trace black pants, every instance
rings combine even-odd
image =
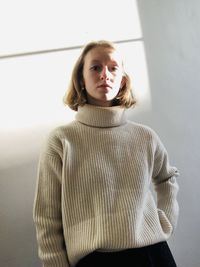
[[[127,249],[122,251],[112,252],[103,252],[95,251],[85,257],[79,261],[76,267],[134,267],[176,267],[176,264],[169,248],[167,242],[162,242],[156,244],[141,248]]]

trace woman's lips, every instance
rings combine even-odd
[[[107,84],[102,84],[97,87],[110,88],[111,88],[111,86]]]

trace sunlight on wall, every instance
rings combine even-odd
[[[73,57],[79,51],[72,51],[59,54],[50,54],[13,59],[0,62],[0,71],[1,75],[0,82],[0,87],[2,90],[3,96],[0,100],[1,122],[1,127],[8,129],[16,129],[50,124],[64,120],[67,122],[73,118],[73,112],[63,104],[62,99],[66,90],[70,75],[71,67],[67,67],[72,65]]]
[[[82,45],[91,40],[100,39],[118,40],[131,39],[137,39],[142,37],[140,23],[138,15],[137,5],[135,0],[125,0],[121,1],[111,0],[102,0],[98,2],[90,0],[83,0],[85,1],[75,0],[71,1],[67,0],[33,0],[20,0],[16,1],[10,0],[6,0],[0,7],[0,30],[1,34],[0,51],[0,55],[5,54],[46,49],[69,46]]]
[[[139,101],[138,110],[147,110],[151,108],[151,100],[144,47],[136,1],[128,0],[120,1],[108,0],[102,0],[97,9],[95,1],[49,1],[25,1],[20,0],[16,2],[9,0],[0,8],[0,31],[3,24],[7,26],[1,30],[0,56],[33,51],[83,45],[92,40],[107,39],[113,41],[133,40],[118,44],[124,56],[125,65],[133,81],[134,92]],[[12,163],[21,158],[27,158],[37,152],[40,145],[41,138],[50,129],[58,125],[65,124],[73,120],[75,112],[64,106],[62,100],[68,85],[74,63],[80,52],[80,48],[61,52],[41,54],[30,56],[8,58],[0,60],[0,122],[0,141],[1,149],[0,153],[1,161],[0,165],[5,165],[12,157]],[[8,152],[9,143],[13,150]],[[79,23],[74,21],[78,18]]]

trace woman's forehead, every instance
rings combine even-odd
[[[88,52],[85,57],[85,63],[98,62],[105,62],[112,61],[117,63],[118,64],[122,64],[122,60],[121,56],[118,51],[113,48],[101,47],[95,47]]]

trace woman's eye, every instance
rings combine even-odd
[[[111,71],[117,71],[118,69],[118,67],[116,66],[112,66],[111,69]]]
[[[97,65],[95,65],[91,67],[91,70],[97,71],[101,71],[101,66]]]

